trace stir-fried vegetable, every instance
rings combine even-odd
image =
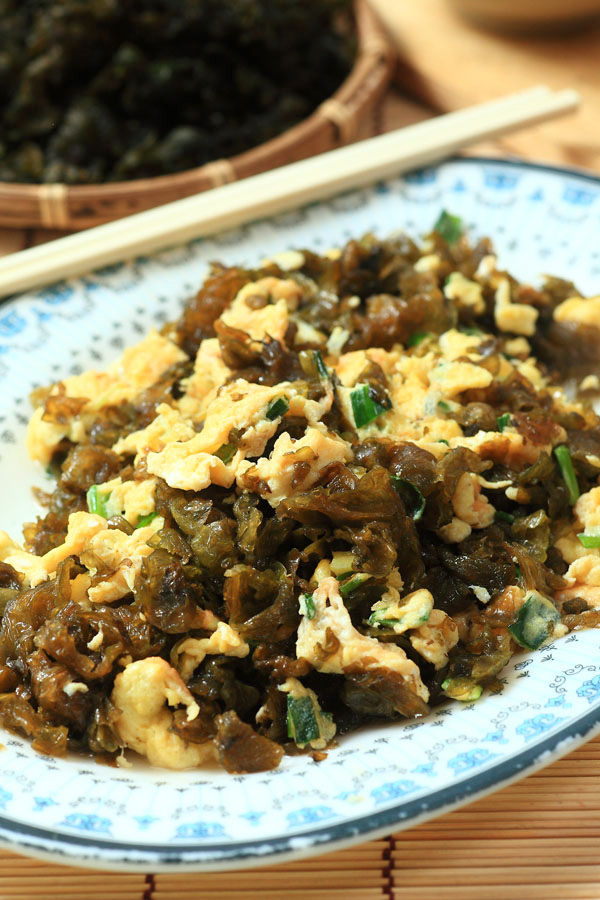
[[[30,737],[37,750],[58,755],[74,749],[104,755],[133,749],[160,766],[186,766],[217,759],[230,773],[275,768],[285,753],[311,752],[318,761],[336,736],[372,720],[422,716],[446,698],[468,703],[503,687],[500,674],[515,652],[535,649],[575,628],[598,625],[597,574],[600,537],[600,420],[585,397],[572,404],[560,390],[561,377],[600,365],[600,328],[587,324],[598,299],[582,299],[571,284],[550,278],[539,290],[520,284],[496,267],[486,238],[470,248],[459,219],[444,212],[422,251],[406,236],[381,241],[369,234],[321,257],[307,250],[276,256],[255,270],[217,266],[177,320],[130,349],[107,373],[69,377],[35,394],[27,447],[58,479],[41,517],[24,528],[25,548],[5,539],[0,548],[0,723]],[[519,321],[535,322],[534,334],[514,336]],[[587,326],[564,317],[573,307]],[[95,378],[103,385],[98,396],[88,397]]]

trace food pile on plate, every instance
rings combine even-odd
[[[426,716],[432,706],[448,699],[472,703],[486,690],[500,691],[502,669],[520,649],[535,650],[575,629],[600,623],[600,420],[593,410],[600,350],[600,297],[583,298],[572,283],[551,277],[537,290],[500,269],[488,239],[469,244],[456,218],[444,212],[421,247],[403,235],[382,241],[370,235],[320,256],[307,250],[281,253],[254,269],[216,265],[177,321],[147,336],[104,371],[88,371],[38,391],[27,437],[28,453],[57,476],[56,490],[41,497],[45,514],[24,528],[25,545],[0,537],[0,721],[45,753],[63,754],[70,748],[119,758],[130,748],[156,765],[182,769],[218,761],[231,773],[275,768],[285,753],[310,753],[317,761],[343,734],[368,722]],[[558,385],[575,378],[570,400]]]

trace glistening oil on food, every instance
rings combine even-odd
[[[218,761],[231,773],[275,769],[285,754],[306,754],[319,761],[343,742],[343,734],[369,722],[424,717],[441,700],[485,703],[485,694],[501,689],[501,670],[520,648],[533,649],[600,620],[600,422],[593,409],[600,355],[600,297],[583,298],[571,282],[548,277],[540,290],[519,283],[502,269],[487,238],[470,246],[456,218],[444,212],[420,247],[402,235],[382,241],[369,235],[319,256],[306,250],[286,251],[252,270],[218,264],[175,322],[151,333],[107,369],[72,376],[36,393],[27,438],[28,454],[56,476],[55,491],[39,495],[44,514],[24,528],[24,546],[1,534],[0,722],[27,737],[41,753],[62,755],[70,748],[124,763],[137,752],[159,767],[188,768]]]

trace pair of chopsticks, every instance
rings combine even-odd
[[[451,113],[229,184],[8,256],[0,260],[0,297],[89,272],[100,267],[208,235],[371,183],[442,159],[482,139],[492,138],[529,125],[533,125],[575,109],[580,97],[574,89],[554,92],[547,87],[539,86],[519,93]]]

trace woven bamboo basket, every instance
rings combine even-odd
[[[354,0],[358,43],[356,60],[349,75],[334,95],[322,103],[312,114],[297,125],[273,139],[234,157],[212,161],[200,167],[172,175],[99,185],[81,185],[0,183],[0,225],[17,228],[32,227],[67,230],[79,230],[113,220],[338,147],[355,139],[360,122],[375,105],[389,83],[394,63],[394,51],[379,21],[365,0]]]

